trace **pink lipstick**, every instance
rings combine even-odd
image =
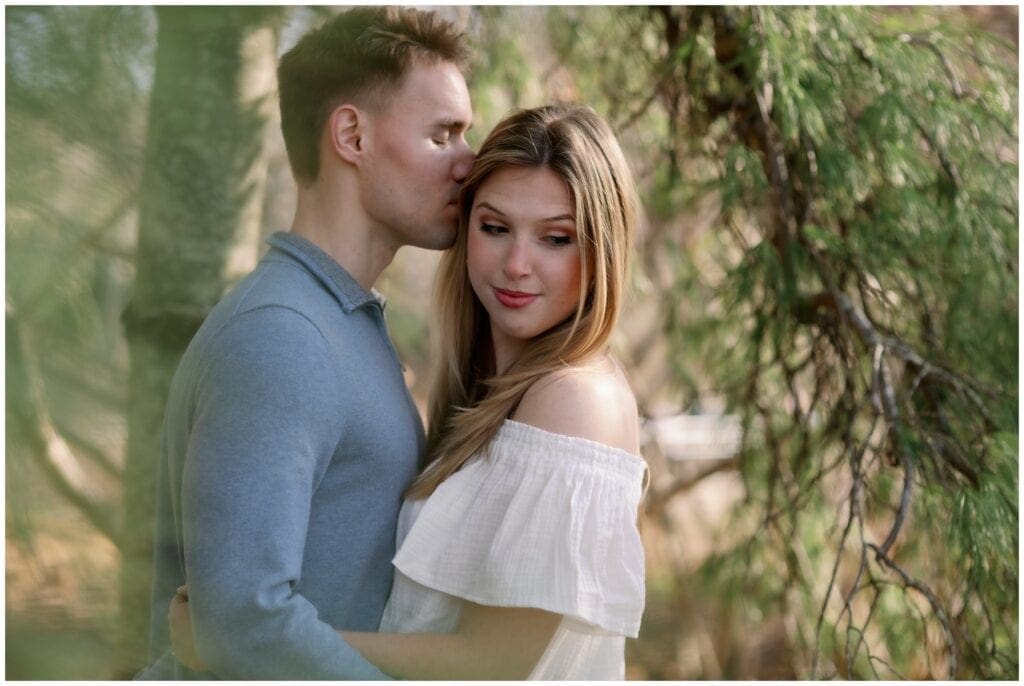
[[[533,294],[494,288],[494,291],[499,302],[504,306],[515,309],[521,308],[529,304],[535,300],[537,295]]]

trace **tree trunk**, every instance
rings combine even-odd
[[[276,49],[282,10],[273,8],[158,7],[158,41],[141,190],[135,281],[131,301],[123,316],[130,357],[128,428],[123,504],[120,649],[117,677],[127,677],[144,664],[147,656],[156,480],[163,416],[169,384],[182,353],[203,319],[230,283],[253,267],[257,259],[261,204],[266,176],[263,137],[273,106]]]

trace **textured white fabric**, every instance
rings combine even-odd
[[[645,465],[638,456],[600,443],[548,432],[507,419],[490,445],[444,482],[425,500],[405,502],[398,522],[395,584],[379,630],[386,632],[454,632],[465,600],[489,606],[535,607],[563,615],[563,620],[530,679],[622,679],[624,670],[624,636],[636,637],[644,604],[644,559],[636,522]]]

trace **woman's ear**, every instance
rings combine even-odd
[[[363,160],[364,143],[363,139],[366,134],[366,115],[352,104],[346,104],[338,107],[331,113],[328,122],[329,143],[334,153],[352,165],[359,166]]]

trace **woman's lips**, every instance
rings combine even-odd
[[[521,308],[529,304],[535,300],[538,295],[534,294],[506,290],[494,287],[494,291],[499,302],[504,306],[515,309]]]

